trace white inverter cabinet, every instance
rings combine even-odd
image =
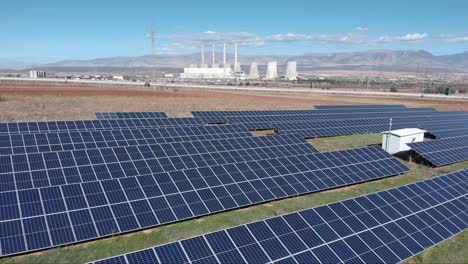
[[[407,144],[410,143],[420,142],[424,141],[424,133],[427,131],[416,128],[407,128],[403,129],[382,132],[383,136],[382,146],[384,150],[391,154],[399,153],[400,152],[407,151],[411,149]]]

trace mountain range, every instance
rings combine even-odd
[[[297,61],[298,68],[305,69],[335,69],[358,70],[380,69],[386,71],[415,71],[416,68],[438,72],[468,72],[468,51],[466,52],[448,55],[437,56],[423,50],[369,50],[371,51],[353,52],[325,53],[309,53],[295,56],[277,55],[245,55],[239,54],[239,62],[244,65],[256,62],[259,64],[265,64],[269,61],[278,61],[278,64],[283,64],[287,61]],[[193,53],[193,54],[121,57],[100,58],[88,60],[65,60],[53,63],[37,65],[33,65],[33,67],[53,68],[66,67],[173,67],[180,68],[192,64],[199,64],[201,60],[199,53]],[[216,63],[221,64],[222,53],[216,53]],[[233,55],[228,53],[228,63],[233,63]],[[207,61],[211,62],[211,56],[207,55]]]

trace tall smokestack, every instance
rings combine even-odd
[[[238,62],[238,44],[236,41],[234,44],[234,71],[237,72],[241,72],[241,68],[239,63]]]
[[[205,46],[206,45],[202,44],[201,55],[201,63],[202,65],[205,64]]]
[[[214,41],[210,44],[212,44],[212,65],[216,64],[215,63],[215,43]]]
[[[225,41],[223,44],[223,65],[226,65],[226,50],[227,46]]]

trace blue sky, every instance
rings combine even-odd
[[[145,37],[153,20],[157,31],[157,53],[172,54],[198,52],[201,44],[216,40],[220,46],[222,41],[239,41],[241,54],[296,54],[316,52],[342,52],[375,49],[423,49],[438,55],[468,51],[468,0],[446,1],[395,0],[391,1],[300,1],[296,0],[282,1],[240,1],[157,1],[91,1],[87,0],[73,1],[56,1],[52,0],[32,1],[10,0],[2,2],[0,12],[0,58],[33,59],[47,61],[61,59],[85,59],[114,56],[136,56],[150,53],[149,39]]]

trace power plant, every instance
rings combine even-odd
[[[257,62],[252,62],[250,66],[250,70],[247,76],[242,70],[240,61],[239,60],[238,43],[234,41],[233,46],[234,50],[233,55],[233,67],[228,63],[227,54],[227,43],[223,41],[222,58],[222,68],[216,60],[216,44],[213,40],[211,43],[211,64],[207,65],[205,56],[206,50],[205,44],[201,44],[201,64],[197,65],[195,64],[191,64],[184,69],[183,73],[180,74],[180,78],[185,79],[236,79],[241,80],[245,79],[254,80],[258,80],[262,78],[259,72],[259,66]],[[294,61],[288,61],[286,67],[285,75],[280,77],[285,79],[283,80],[293,81],[297,80],[297,63]],[[267,67],[264,79],[267,80],[274,80],[279,79],[278,72],[278,63],[275,61],[271,61],[267,63]]]

